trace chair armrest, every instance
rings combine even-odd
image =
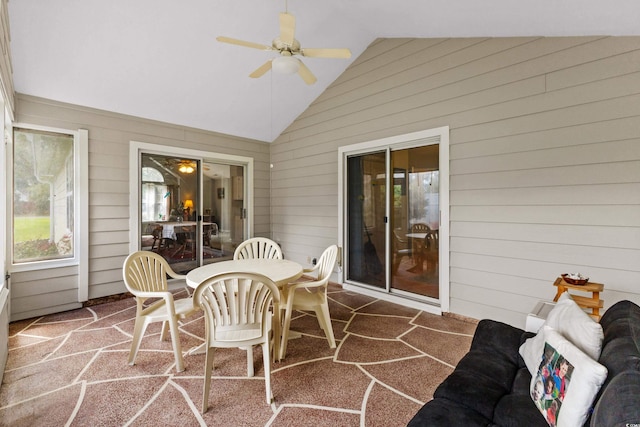
[[[328,281],[328,279],[326,280],[319,280],[305,282],[301,282],[291,283],[287,285],[287,292],[292,292],[298,289],[303,288],[307,288],[307,289],[326,285]]]
[[[172,270],[167,269],[167,274],[171,277],[175,279],[179,279],[186,280],[186,275],[180,274],[177,273]]]
[[[172,292],[164,291],[136,291],[134,295],[134,296],[144,298],[164,298],[169,295],[172,299],[173,297],[174,296],[170,293]]]
[[[175,310],[173,294],[167,291],[160,291],[156,292],[135,292],[135,297],[141,299],[137,302],[141,309],[145,299],[152,298],[159,298],[160,300],[156,301],[148,307],[144,307],[144,312],[154,309],[158,306],[166,304],[170,315],[175,315]]]
[[[171,268],[167,268],[167,273],[171,278],[175,279],[184,280],[184,287],[188,295],[191,296],[192,294],[192,290],[186,283],[186,275],[175,273]]]
[[[319,265],[317,264],[310,268],[303,268],[303,272],[306,273],[312,272],[318,269]]]

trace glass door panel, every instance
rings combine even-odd
[[[199,160],[143,153],[141,159],[141,200],[140,249],[157,252],[162,255],[176,272],[184,274],[199,265],[200,241],[198,235],[203,227],[198,223],[196,209],[200,202],[198,196],[198,192]]]
[[[394,190],[390,195],[391,256],[391,288],[437,299],[439,298],[439,230],[440,226],[439,185],[439,144],[391,151],[391,167],[394,172],[393,183]]]
[[[347,159],[347,252],[347,280],[358,282],[386,289],[385,250],[385,230],[386,176],[385,172],[386,158],[386,152],[380,152],[361,155],[352,156]]]
[[[203,167],[202,226],[203,230],[203,263],[206,264],[222,260],[231,259],[234,251],[238,244],[246,239],[247,233],[245,195],[245,167],[240,165],[233,165],[204,160]]]

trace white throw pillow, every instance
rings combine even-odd
[[[604,336],[602,326],[591,317],[581,308],[576,303],[568,292],[564,292],[560,297],[557,304],[551,311],[544,324],[552,327],[593,359],[598,360],[601,353]]]
[[[550,327],[544,326],[537,335],[543,336],[543,347],[538,356],[538,366],[530,384],[530,396],[547,421],[550,426],[560,426],[564,427],[581,426],[585,423],[593,404],[595,397],[607,377],[607,369],[595,361]]]
[[[554,308],[550,311],[541,329],[545,326],[550,326],[594,360],[599,360],[604,336],[601,325],[580,308],[571,297],[569,293],[565,292],[560,297]],[[537,372],[539,363],[539,355],[543,352],[544,343],[543,338],[539,332],[537,335],[527,340],[520,348],[520,352],[532,377]]]

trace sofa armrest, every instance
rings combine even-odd
[[[611,426],[637,425],[640,421],[640,371],[626,371],[621,373],[611,380],[602,393],[595,407],[592,415],[590,424],[592,427]]]
[[[484,319],[479,322],[474,335],[471,346],[470,351],[479,351],[491,355],[495,355],[495,357],[507,360],[513,364],[518,366],[519,352],[519,347],[523,340],[524,330],[512,326],[501,322],[487,319]]]
[[[493,412],[496,405],[506,394],[510,393],[520,363],[518,351],[522,336],[524,331],[501,322],[486,319],[479,322],[469,351],[459,362],[454,372],[445,379],[434,392],[434,398],[454,402],[459,405],[475,412],[488,419],[493,419]]]

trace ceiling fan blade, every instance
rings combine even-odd
[[[292,46],[294,41],[295,23],[295,17],[288,13],[280,13],[280,40],[288,46]]]
[[[269,51],[274,50],[273,47],[257,43],[250,42],[223,36],[219,36],[215,39],[220,42],[232,44],[256,49]]]
[[[317,80],[317,79],[305,64],[301,61],[299,61],[300,65],[298,72],[298,73],[303,80],[309,85],[314,84]]]
[[[345,48],[328,49],[322,48],[305,48],[301,50],[301,54],[306,57],[329,58],[342,58],[346,59],[351,57],[351,53],[349,49]]]
[[[272,68],[272,60],[268,60],[268,61],[254,71],[249,75],[249,77],[254,78],[258,78],[262,76]]]

